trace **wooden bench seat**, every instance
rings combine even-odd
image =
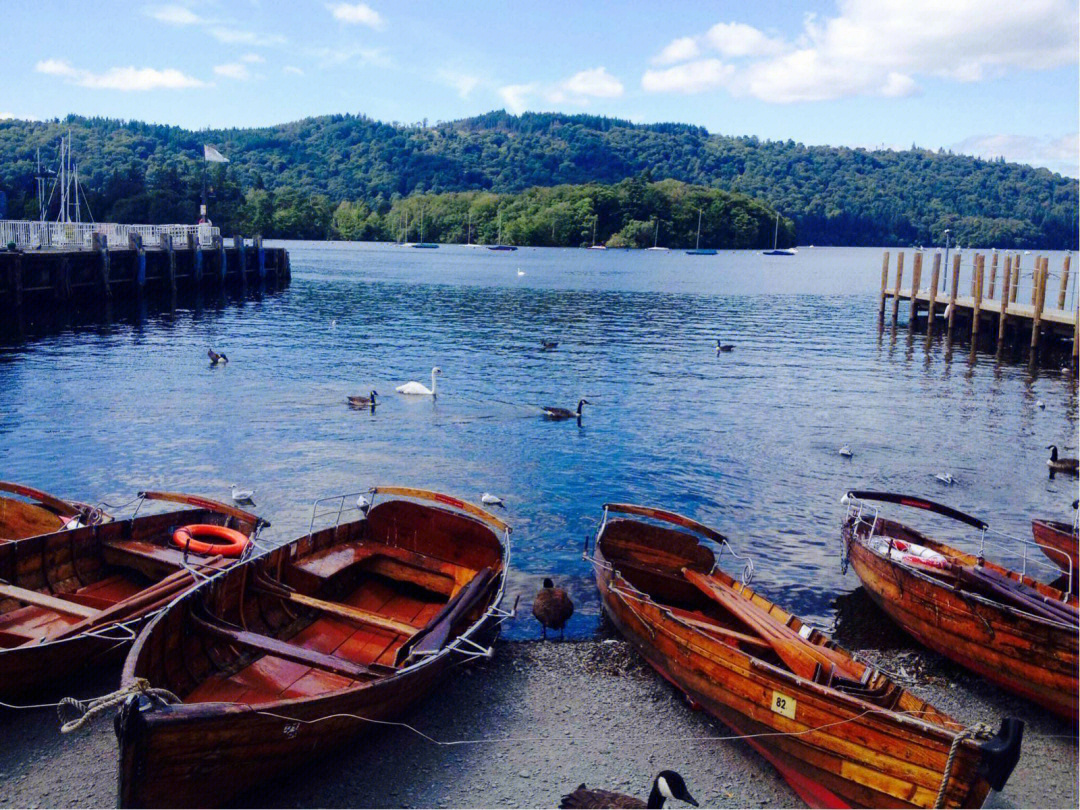
[[[472,569],[397,547],[378,543],[344,543],[327,548],[289,564],[285,577],[287,583],[300,592],[315,593],[326,581],[356,566],[395,580],[409,582],[436,593],[450,597],[472,580],[477,572]]]
[[[183,568],[183,551],[171,546],[166,547],[150,542],[138,540],[120,540],[102,543],[103,558],[107,564],[137,570],[152,579],[159,579]],[[189,563],[194,563],[201,559],[199,555],[188,554]]]

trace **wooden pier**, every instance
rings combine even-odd
[[[1047,257],[995,251],[992,255],[952,253],[950,267],[943,267],[942,252],[913,251],[909,278],[905,279],[905,251],[897,252],[895,260],[895,273],[890,274],[890,251],[885,251],[882,263],[879,318],[884,320],[887,304],[891,298],[891,317],[894,325],[898,322],[900,302],[909,302],[909,328],[914,329],[921,315],[925,315],[927,333],[932,335],[939,321],[950,337],[959,329],[968,329],[974,346],[988,331],[1000,350],[1006,342],[1025,340],[1032,353],[1047,341],[1071,341],[1074,363],[1080,347],[1080,317],[1078,313],[1077,279],[1072,267],[1072,254],[1065,255],[1059,271],[1052,271]],[[932,259],[932,271],[928,275],[924,266],[927,257]]]
[[[264,248],[261,237],[248,240],[236,235],[230,242],[218,238],[211,247],[203,247],[190,235],[183,244],[174,244],[171,238],[163,235],[156,246],[144,247],[138,234],[131,234],[126,245],[120,247],[107,244],[105,238],[95,234],[89,249],[0,250],[0,312],[18,318],[51,307],[92,303],[108,303],[115,298],[138,298],[148,294],[175,294],[180,291],[224,288],[231,285],[241,289],[262,285],[286,285],[291,279],[289,255],[285,248]]]

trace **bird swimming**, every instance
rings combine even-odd
[[[481,502],[489,506],[497,506],[504,509],[506,508],[503,500],[497,496],[487,492],[481,494]]]
[[[951,486],[957,483],[957,479],[948,472],[940,472],[935,475],[936,480],[944,484]]]
[[[397,387],[396,392],[408,395],[422,395],[436,397],[436,375],[441,373],[440,367],[433,367],[431,373],[431,389],[416,381],[411,381]]]
[[[369,406],[373,409],[377,404],[376,399],[378,395],[373,389],[367,397],[361,396],[348,396],[347,401],[350,406],[357,407],[365,407]]]
[[[250,489],[240,489],[237,484],[231,484],[231,496],[232,500],[238,503],[245,503],[255,505],[253,499],[254,491]]]
[[[541,408],[546,418],[554,420],[562,420],[576,418],[580,419],[582,415],[582,409],[584,404],[591,404],[587,399],[580,399],[575,412],[565,408],[549,406]]]
[[[519,269],[516,274],[520,277],[525,275],[526,274],[525,271]]]
[[[227,356],[223,353],[219,354],[213,351],[213,349],[208,349],[207,355],[210,360],[211,365],[223,365],[229,363]]]
[[[849,445],[845,444],[839,449],[838,454],[846,458],[850,458],[853,457],[853,452]]]
[[[1051,455],[1047,461],[1047,465],[1051,472],[1063,472],[1077,475],[1080,468],[1080,461],[1076,458],[1060,458],[1058,454],[1058,449],[1056,445],[1050,445],[1046,448],[1051,450]]]
[[[559,808],[579,808],[583,810],[591,808],[663,808],[667,799],[677,799],[697,807],[699,803],[691,796],[682,776],[675,771],[663,770],[655,779],[647,801],[643,801],[633,796],[600,789],[588,789],[583,783],[572,792],[562,797]]]
[[[543,630],[543,638],[546,638],[546,632],[548,628],[560,631],[560,638],[562,638],[565,626],[574,612],[574,605],[564,589],[555,587],[552,578],[545,578],[541,589],[535,597],[532,610],[534,617],[541,623]]]
[[[1042,410],[1044,410],[1046,406],[1045,407],[1045,403],[1041,400],[1036,401],[1036,407],[1037,407]]]
[[[541,348],[545,350],[552,350],[558,347],[559,343],[557,341],[546,339],[541,339]]]
[[[734,344],[724,344],[717,338],[716,344],[716,348],[717,354],[724,352],[731,352],[734,348]]]

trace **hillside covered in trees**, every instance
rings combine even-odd
[[[711,135],[700,127],[676,124],[637,125],[623,120],[582,115],[530,114],[515,116],[500,112],[433,126],[388,124],[353,115],[324,116],[272,127],[196,132],[162,125],[71,117],[62,122],[0,121],[0,189],[7,197],[7,218],[36,218],[33,181],[37,148],[46,162],[54,162],[60,136],[70,131],[89,208],[97,221],[190,222],[198,209],[203,143],[216,145],[231,161],[211,166],[211,217],[225,230],[295,238],[395,238],[406,208],[430,207],[430,240],[441,239],[461,224],[448,213],[476,207],[482,241],[489,241],[490,208],[504,208],[504,240],[524,244],[577,244],[591,237],[590,215],[598,221],[598,241],[618,237],[636,245],[646,242],[644,224],[658,219],[670,245],[686,242],[688,198],[706,191],[657,181],[673,180],[727,193],[707,195],[716,217],[711,247],[742,244],[753,230],[757,247],[769,208],[789,217],[781,240],[823,245],[940,244],[945,227],[962,243],[1017,248],[1077,248],[1078,181],[1032,167],[925,150],[873,151]],[[740,212],[750,220],[720,222]]]

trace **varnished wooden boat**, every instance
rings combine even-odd
[[[138,516],[0,543],[0,699],[8,699],[47,687],[85,667],[121,658],[146,618],[195,583],[204,571],[214,571],[229,565],[236,560],[184,552],[171,543],[175,529],[191,524],[228,525],[248,537],[260,523],[258,517],[229,506],[195,496],[149,492],[143,498],[181,503],[194,508]]]
[[[133,646],[123,669],[123,684],[132,685],[139,677],[178,695],[182,703],[164,706],[139,697],[129,698],[116,721],[119,740],[119,802],[122,807],[217,806],[268,777],[298,766],[359,734],[378,731],[370,721],[394,719],[427,694],[450,669],[469,657],[488,654],[505,614],[499,610],[509,552],[509,526],[478,507],[439,493],[403,488],[372,489],[370,510],[357,520],[313,532],[222,574],[177,602],[150,623]]]
[[[0,500],[0,543],[91,525],[107,521],[111,518],[99,509],[86,504],[65,500],[40,490],[24,485],[11,482],[0,481]]]
[[[851,492],[842,531],[845,559],[855,571],[872,599],[902,628],[926,646],[1004,687],[1074,721],[1078,713],[1078,648],[1077,599],[1035,579],[951,547],[901,523],[881,517],[870,502],[886,502],[930,511],[973,527],[984,537],[988,527],[985,522],[949,507],[916,497],[874,492]],[[903,543],[927,549],[928,564],[903,553]]]
[[[772,763],[806,803],[815,807],[933,807],[944,782],[943,806],[950,807],[980,806],[990,787],[1002,788],[1018,758],[1023,723],[1006,720],[998,737],[986,742],[964,739],[958,743],[950,771],[945,773],[950,751],[963,727],[880,672],[855,660],[820,631],[809,626],[717,568],[715,554],[701,539],[726,546],[723,535],[691,519],[659,509],[623,504],[607,504],[591,558],[605,613],[626,638],[658,672],[686,694],[689,700],[721,720]]]
[[[1031,522],[1034,541],[1042,550],[1070,579],[1070,589],[1076,591],[1075,585],[1077,566],[1080,562],[1080,537],[1076,523],[1070,524],[1058,521],[1036,519]],[[1077,509],[1077,502],[1073,502],[1073,508]]]

